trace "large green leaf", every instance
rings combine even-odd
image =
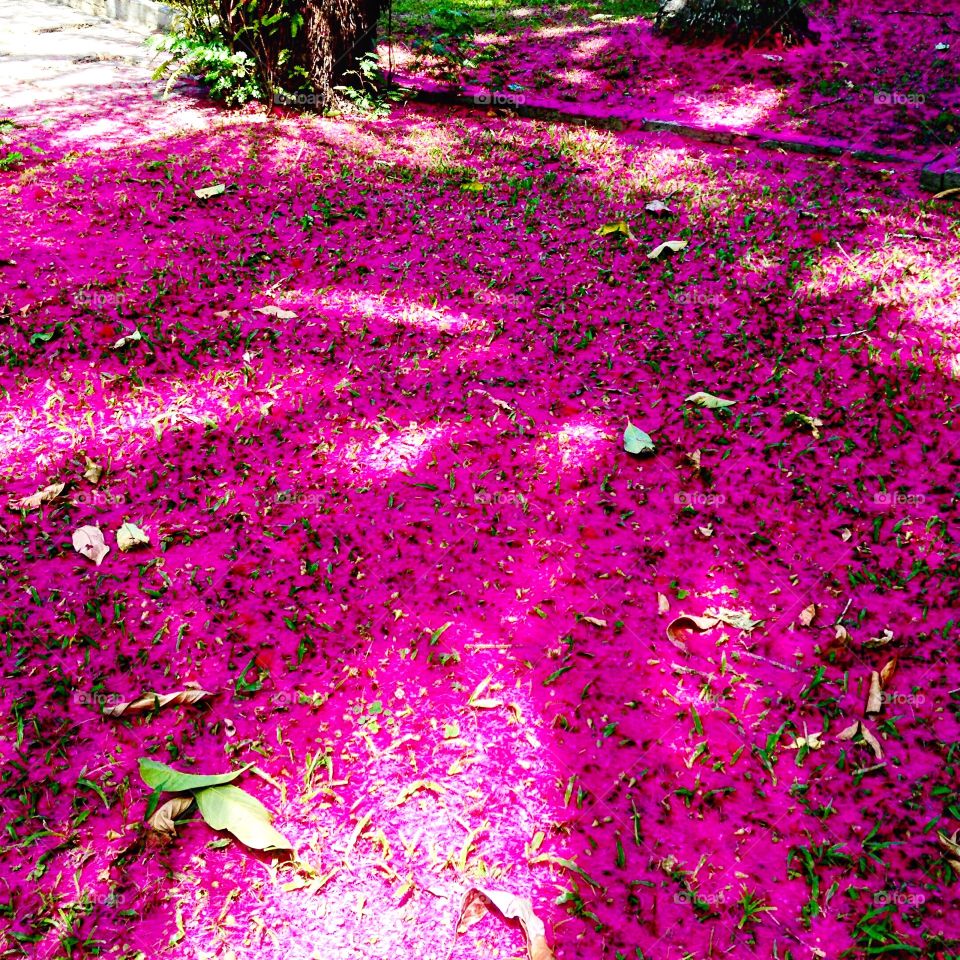
[[[231,785],[209,787],[196,792],[195,797],[202,816],[209,826],[217,830],[227,830],[250,848],[265,850],[283,850],[292,849],[292,844],[271,825],[269,812],[257,799],[239,788]]]
[[[656,450],[653,440],[647,433],[633,425],[628,423],[623,436],[623,448],[627,453],[636,454],[652,453]]]
[[[177,792],[197,789],[230,783],[255,764],[251,763],[228,773],[215,775],[197,775],[180,772],[166,765],[147,758],[139,758],[140,776],[146,784],[156,790]]]

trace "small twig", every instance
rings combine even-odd
[[[798,117],[808,113],[826,106],[841,102],[847,98],[847,94],[843,94],[833,99],[816,104],[797,112]]]

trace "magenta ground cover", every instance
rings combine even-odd
[[[957,507],[958,239],[956,207],[917,192],[916,172],[408,105],[381,121],[220,112],[187,91],[162,105],[132,85],[7,110],[6,141],[26,159],[3,177],[0,469],[4,498],[0,625],[4,640],[1,905],[10,957],[521,957],[522,930],[491,915],[456,935],[463,894],[474,886],[529,898],[557,958],[956,956],[957,792]],[[191,814],[172,840],[145,828],[150,791],[138,774],[142,756],[200,775],[256,764],[235,782],[263,803],[296,854],[254,852]],[[109,711],[144,694],[190,690],[211,695],[115,718]],[[97,527],[110,550],[98,565],[73,547],[78,528]],[[149,540],[122,551],[116,534],[128,522]],[[623,448],[631,424],[654,448],[634,455]]]

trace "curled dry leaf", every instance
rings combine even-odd
[[[111,549],[105,543],[102,531],[96,526],[86,525],[79,528],[73,533],[72,540],[74,548],[77,552],[90,559],[99,567]]]
[[[885,690],[896,671],[898,662],[897,658],[895,657],[888,661],[880,671],[880,682],[883,689]]]
[[[805,428],[810,430],[811,434],[814,439],[819,439],[821,435],[819,429],[824,424],[822,420],[794,410],[785,412],[783,420],[785,425]]]
[[[97,464],[89,457],[85,457],[85,471],[82,477],[93,484],[97,484],[101,478],[103,472],[103,468]]]
[[[880,673],[876,671],[871,672],[870,682],[865,711],[866,716],[870,717],[878,715],[881,711],[883,702],[883,697]]]
[[[644,208],[646,212],[650,213],[656,216],[665,216],[670,214],[673,212],[666,203],[660,200],[654,200],[647,203]]]
[[[804,736],[795,738],[792,743],[788,744],[788,749],[799,749],[805,747],[811,750],[820,750],[824,745],[822,740],[823,732],[807,733],[805,728]]]
[[[837,735],[837,740],[845,741],[853,739],[856,735],[860,726],[860,721],[854,721]]]
[[[134,524],[126,522],[118,530],[116,534],[117,545],[121,552],[127,552],[139,546],[148,545],[150,542],[149,537],[144,531]]]
[[[809,605],[800,613],[799,618],[800,623],[804,626],[811,626],[816,619],[819,607],[814,603]]]
[[[150,829],[158,833],[170,836],[176,836],[175,820],[183,814],[193,803],[193,796],[172,797],[161,805],[147,822]]]
[[[842,741],[853,740],[859,734],[867,745],[871,748],[877,760],[882,759],[883,753],[882,747],[880,743],[869,728],[863,722],[858,720],[851,724],[837,735],[837,739]]]
[[[135,329],[131,334],[123,336],[113,344],[113,349],[117,350],[122,348],[128,344],[128,343],[140,341],[142,339],[142,335],[139,329]]]
[[[189,705],[212,696],[212,693],[201,689],[189,689],[166,694],[147,693],[136,699],[105,708],[103,712],[105,716],[118,717],[130,714],[137,714],[160,709],[168,705]]]
[[[457,933],[464,931],[477,922],[488,912],[491,906],[506,920],[518,920],[523,930],[526,940],[528,960],[554,960],[554,955],[548,944],[544,924],[534,911],[530,901],[508,892],[475,887],[467,890],[462,901],[456,928]]]
[[[594,233],[597,236],[607,236],[617,234],[621,234],[632,240],[636,239],[631,231],[629,224],[624,220],[614,222],[605,224],[598,228]]]
[[[293,311],[288,310],[272,305],[269,305],[261,307],[255,308],[253,312],[268,316],[274,317],[278,319],[293,319],[297,318],[297,314]]]
[[[883,755],[882,747],[879,741],[865,723],[860,723],[861,733],[864,740],[872,749],[877,760],[882,759]]]
[[[865,648],[875,648],[885,646],[895,641],[894,633],[887,627],[878,637],[872,637],[867,640],[863,644]]]
[[[681,251],[688,246],[687,241],[681,240],[668,240],[658,245],[647,253],[648,259],[656,260],[668,252],[672,253]]]
[[[50,484],[34,494],[27,497],[9,500],[9,508],[14,509],[37,510],[43,503],[52,501],[62,493],[65,487],[65,483]]]
[[[704,391],[698,391],[685,398],[685,402],[689,402],[701,407],[709,409],[723,409],[735,405],[736,401],[725,399]]]
[[[686,652],[687,648],[682,638],[677,632],[681,630],[694,629],[701,632],[711,629],[721,623],[720,619],[716,617],[687,615],[682,613],[667,625],[667,636],[671,643],[679,649]]]
[[[669,600],[666,595],[657,592],[658,614],[663,615],[669,612],[670,608]]]
[[[956,872],[960,873],[960,842],[957,841],[960,836],[960,831],[956,831],[950,836],[942,832],[938,831],[938,840],[939,844],[946,854],[945,858],[950,865]]]
[[[226,186],[223,184],[216,184],[208,187],[200,188],[194,191],[195,196],[199,199],[204,200],[225,194]]]

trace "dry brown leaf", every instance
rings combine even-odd
[[[657,260],[666,252],[674,253],[682,250],[687,247],[688,242],[684,240],[669,240],[659,244],[647,253],[649,259]]]
[[[682,638],[676,633],[680,630],[693,629],[703,632],[719,625],[721,621],[718,617],[702,616],[697,616],[681,614],[667,626],[667,635],[670,642],[680,649],[686,652],[687,648]]]
[[[882,747],[879,741],[873,734],[871,730],[864,723],[860,723],[860,731],[864,740],[872,749],[877,760],[882,759],[883,755]]]
[[[872,637],[867,640],[863,644],[865,648],[873,648],[885,646],[895,641],[894,633],[887,627],[878,637]]]
[[[848,643],[850,639],[849,631],[841,624],[837,624],[835,628],[835,640],[844,645]]]
[[[147,693],[134,700],[120,703],[104,709],[104,716],[118,717],[128,714],[137,714],[153,710],[158,710],[168,705],[189,705],[212,696],[212,693],[201,689],[189,689],[166,694]]]
[[[39,509],[43,503],[52,501],[62,493],[65,487],[65,483],[58,483],[49,485],[32,495],[22,498],[10,500],[8,505],[12,509],[17,509],[34,510]]]
[[[278,319],[294,319],[298,317],[295,312],[278,307],[274,305],[268,305],[263,307],[254,308],[254,312],[264,315],[274,317]]]
[[[883,754],[882,747],[880,743],[863,721],[856,720],[837,735],[837,739],[845,741],[854,739],[859,734],[870,747],[878,760],[882,758]]]
[[[799,618],[800,623],[804,626],[811,626],[816,619],[819,607],[816,603],[811,603],[800,613]]]
[[[844,741],[853,739],[856,735],[860,727],[860,721],[855,721],[837,735],[838,740]]]
[[[175,820],[189,808],[193,802],[193,795],[174,797],[162,804],[148,821],[149,828],[155,832],[171,836],[176,836]]]
[[[880,673],[876,671],[871,672],[870,682],[865,711],[866,716],[870,717],[878,715],[881,711],[883,702],[883,697],[881,679]]]
[[[942,832],[938,831],[938,841],[946,854],[945,858],[954,870],[960,873],[960,842],[957,841],[960,836],[960,831],[954,831],[953,835],[949,836]]]
[[[670,608],[669,600],[666,595],[657,592],[658,614],[663,615],[669,612]]]
[[[885,689],[896,672],[898,660],[896,657],[888,661],[880,671],[880,683],[882,688]]]
[[[580,619],[582,622],[601,627],[606,627],[608,622],[604,619],[597,618],[590,616],[581,616]]]
[[[508,892],[475,887],[466,890],[462,903],[455,932],[461,932],[480,920],[488,912],[490,905],[507,920],[518,920],[524,932],[529,960],[554,960],[554,955],[547,942],[544,923],[535,913],[530,901]]]
[[[97,464],[89,457],[85,457],[85,471],[82,477],[94,485],[98,483],[101,478],[103,472],[103,468]]]
[[[96,526],[86,525],[77,529],[72,536],[73,547],[77,552],[91,560],[99,567],[111,549],[105,543],[102,531]]]

